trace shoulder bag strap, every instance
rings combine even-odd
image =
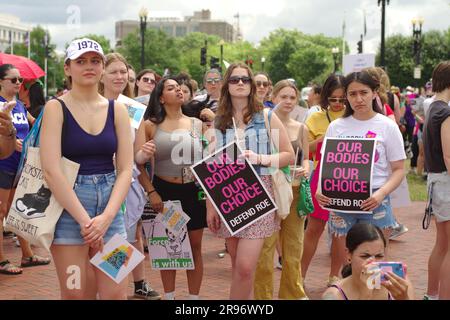
[[[62,152],[64,144],[64,139],[66,135],[67,127],[66,125],[67,121],[67,114],[68,110],[66,105],[64,101],[58,98],[55,98],[61,105],[63,113],[63,121],[61,135],[61,152]]]

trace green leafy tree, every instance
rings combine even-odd
[[[145,43],[144,47],[145,51],[145,64],[144,68],[149,68],[153,69],[158,73],[162,75],[167,67],[173,75],[180,71],[180,59],[181,53],[176,45],[176,39],[168,36],[161,30],[147,29],[145,33]],[[123,54],[129,62],[136,70],[140,70],[141,43],[140,36],[137,31],[130,34],[124,39],[121,47],[116,50]]]
[[[51,43],[51,34],[48,32],[49,53],[48,60],[48,88],[49,94],[53,93],[57,88],[62,86],[64,79],[63,63],[62,60],[55,52],[56,45]],[[36,26],[30,33],[30,59],[37,63],[45,71],[45,57],[46,53],[45,46],[45,30],[40,26]],[[28,57],[28,46],[25,44],[14,44],[14,54]]]
[[[421,58],[422,74],[421,79],[414,79],[413,74],[415,66],[416,67],[413,54],[413,38],[410,36],[394,35],[386,39],[386,48],[385,52],[386,68],[392,84],[399,86],[403,88],[409,85],[418,86],[423,86],[431,77],[434,67],[441,61],[450,59],[450,28],[445,32],[433,30],[429,31],[423,34],[421,50]],[[377,58],[377,64],[380,61],[379,52]]]

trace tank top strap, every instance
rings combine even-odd
[[[65,138],[66,137],[67,125],[68,114],[69,112],[67,107],[64,101],[58,98],[55,98],[61,105],[63,113],[63,119],[61,135],[61,150],[65,149],[64,148]]]
[[[110,101],[109,99],[108,110],[108,120],[112,120],[113,125],[114,124],[115,118],[115,107],[114,109],[115,102],[112,98]]]
[[[345,300],[349,300],[345,293],[341,287],[337,285],[332,285],[329,287],[335,288],[339,291],[344,299]]]

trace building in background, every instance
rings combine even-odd
[[[148,28],[160,29],[168,35],[175,37],[182,37],[193,32],[200,32],[221,37],[225,42],[235,42],[235,31],[234,26],[225,21],[211,19],[211,11],[209,10],[195,11],[193,16],[189,16],[181,17],[181,15],[174,13],[163,16],[156,17],[154,16],[149,16],[147,24]],[[116,21],[116,31],[115,35],[116,41],[116,46],[120,46],[122,40],[129,34],[138,30],[139,28],[139,21],[128,20]]]
[[[11,42],[16,43],[24,43],[28,32],[31,31],[31,28],[25,24],[21,23],[20,19],[13,15],[0,13],[0,52],[4,52],[11,46]],[[5,53],[10,53],[9,51]]]

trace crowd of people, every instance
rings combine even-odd
[[[202,241],[205,227],[225,241],[225,249],[218,257],[230,254],[232,270],[229,299],[273,299],[274,283],[273,279],[275,251],[281,273],[278,298],[291,300],[308,299],[304,283],[320,239],[325,230],[329,241],[331,264],[324,299],[351,300],[414,300],[414,287],[407,275],[402,277],[390,272],[385,273],[380,288],[374,289],[367,285],[375,263],[388,260],[389,241],[408,230],[395,216],[395,209],[404,205],[404,198],[409,198],[405,176],[405,159],[411,159],[411,173],[427,177],[437,228],[436,243],[429,260],[428,289],[424,299],[450,299],[450,283],[446,275],[450,270],[450,216],[449,191],[450,146],[449,138],[450,62],[439,63],[422,93],[407,86],[404,93],[390,84],[388,74],[381,68],[369,68],[343,76],[332,73],[322,84],[312,84],[305,104],[294,79],[286,79],[273,84],[268,73],[253,71],[244,63],[232,63],[224,73],[216,69],[207,70],[203,79],[203,91],[199,90],[197,82],[185,73],[162,77],[149,68],[136,72],[120,53],[105,54],[99,44],[89,39],[73,40],[67,49],[64,67],[68,88],[46,103],[38,80],[24,84],[18,69],[12,65],[0,65],[0,220],[6,219],[14,194],[23,141],[41,112],[40,157],[46,182],[53,195],[64,210],[56,225],[50,258],[36,255],[27,240],[17,237],[23,256],[20,265],[9,262],[3,251],[3,226],[0,222],[0,274],[20,275],[25,267],[55,264],[62,299],[126,299],[129,280],[134,282],[134,297],[153,300],[163,298],[146,279],[144,261],[137,265],[129,276],[118,284],[88,262],[115,235],[120,235],[141,252],[146,251],[141,218],[145,202],[156,212],[162,212],[165,201],[178,200],[190,219],[187,228],[195,268],[187,272],[189,299],[200,299],[203,276]],[[210,200],[200,197],[202,190],[189,167],[235,139],[270,195],[275,195],[271,174],[274,168],[291,167],[293,199],[288,217],[282,221],[273,211],[232,236]],[[361,210],[372,214],[329,211],[326,207],[332,200],[323,195],[319,182],[321,157],[327,137],[348,138],[376,138],[376,156],[372,177],[372,195],[362,203]],[[118,101],[121,94],[148,106],[138,129],[131,128],[126,106]],[[310,182],[314,210],[306,216],[299,216],[300,182],[303,178]],[[160,270],[165,300],[176,299],[176,270]],[[69,185],[60,165],[61,156],[80,164],[74,188]],[[69,290],[67,268],[75,264],[81,268],[81,287]],[[175,162],[174,155],[181,149],[190,151]],[[94,45],[81,45],[90,40]],[[406,184],[406,193],[399,190]]]

